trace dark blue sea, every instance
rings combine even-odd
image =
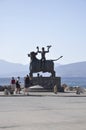
[[[74,86],[72,87],[77,86],[78,86],[86,88],[86,77],[69,77],[67,78],[66,76],[65,78],[61,78],[61,84],[65,83],[66,84],[70,86]]]
[[[69,77],[71,78],[67,77],[69,78],[66,77],[65,78],[61,78],[61,84],[65,84],[64,83],[68,85],[69,86],[78,86],[86,88],[86,78],[84,77]],[[11,78],[0,78],[0,86],[6,85],[10,85]],[[24,84],[24,78],[20,77],[20,80],[21,84]]]
[[[66,78],[68,77],[64,78],[61,77],[61,84],[65,84],[64,83],[68,85],[69,86],[76,86],[85,87],[86,89],[86,78],[80,77],[72,77],[68,78],[70,77]],[[11,78],[0,78],[0,86],[6,85],[10,85]],[[24,84],[24,78],[20,77],[20,80],[21,84]]]

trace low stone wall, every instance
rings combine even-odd
[[[51,91],[55,90],[54,89],[55,84],[57,88],[57,91],[61,91],[61,77],[33,77],[32,80],[32,85],[38,85],[43,86],[45,90]]]

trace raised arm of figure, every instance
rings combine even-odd
[[[46,53],[50,51],[48,50],[53,46],[49,45],[48,44]]]
[[[37,45],[36,49],[37,47],[37,53],[41,53],[41,51],[39,51],[39,47]]]

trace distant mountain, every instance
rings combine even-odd
[[[29,73],[29,65],[24,65],[17,63],[13,63],[2,60],[0,60],[0,77],[6,77],[19,76],[24,76]]]
[[[57,76],[66,77],[86,77],[86,61],[82,62],[72,63],[71,64],[61,65],[57,63],[55,63],[55,68],[56,74]],[[29,64],[25,65],[17,63],[13,63],[2,60],[0,60],[0,77],[10,77],[15,76],[15,77],[19,76],[23,77],[27,74],[29,74]]]
[[[58,76],[65,77],[86,77],[86,61],[82,62],[73,63],[65,65],[61,65],[55,68],[56,71]]]

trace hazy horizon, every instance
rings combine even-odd
[[[27,62],[29,63],[25,63],[27,64],[17,62],[9,61],[2,59],[0,59],[0,62],[3,62],[16,64],[25,65],[29,65],[30,63],[30,61]],[[54,65],[66,65],[78,63],[86,62],[86,61],[73,62],[67,63],[59,63],[58,61],[54,61]],[[48,60],[49,60],[49,59],[48,58]]]

